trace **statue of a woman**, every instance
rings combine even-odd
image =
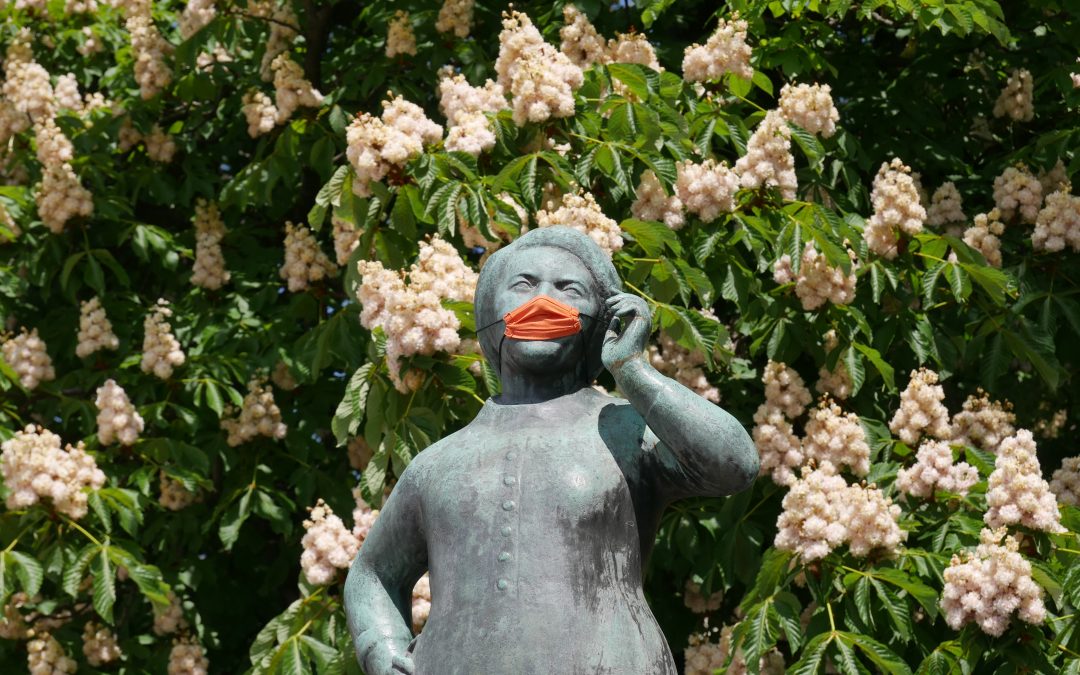
[[[358,657],[368,675],[513,675],[566,674],[673,675],[676,671],[669,647],[643,595],[642,573],[664,508],[672,501],[691,496],[722,496],[747,488],[758,472],[758,454],[746,431],[731,415],[653,369],[643,355],[650,332],[650,313],[644,299],[625,293],[610,259],[591,239],[567,227],[534,229],[492,255],[479,276],[475,305],[482,351],[500,377],[503,393],[487,401],[471,424],[422,451],[403,472],[348,574],[344,604]],[[410,589],[429,570],[433,609],[421,635],[414,639],[410,629]],[[588,386],[603,367],[610,370],[624,399],[608,396]]]

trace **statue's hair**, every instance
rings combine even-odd
[[[477,327],[481,328],[502,320],[495,313],[495,301],[499,286],[515,253],[533,247],[551,247],[565,250],[579,259],[592,276],[594,292],[599,295],[600,305],[594,325],[583,325],[586,335],[586,378],[590,383],[603,369],[601,354],[605,334],[610,315],[604,302],[608,298],[623,291],[621,281],[609,256],[587,235],[565,226],[555,226],[530,230],[510,244],[493,253],[480,272],[475,295],[475,318]],[[478,332],[478,338],[485,356],[496,373],[500,373],[500,359],[499,346],[503,336],[502,323]]]

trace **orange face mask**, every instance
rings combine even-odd
[[[505,328],[504,336],[521,340],[549,340],[575,334],[581,331],[580,310],[545,295],[539,295],[504,315]]]

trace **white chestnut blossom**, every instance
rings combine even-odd
[[[1068,410],[1063,408],[1057,411],[1048,419],[1041,419],[1037,420],[1034,426],[1034,432],[1042,438],[1049,439],[1054,439],[1058,438],[1068,419]]]
[[[410,20],[409,12],[402,10],[397,10],[388,25],[385,52],[387,58],[392,58],[399,55],[413,55],[417,54],[416,40]]]
[[[739,177],[741,186],[748,189],[755,189],[771,187],[777,188],[784,199],[796,199],[797,180],[794,168],[794,158],[791,152],[791,131],[781,111],[772,109],[765,116],[749,139],[746,154],[737,160],[734,170]]]
[[[57,675],[72,674],[77,671],[77,663],[67,655],[59,642],[49,634],[45,633],[27,642],[27,656],[28,674],[33,675]]]
[[[803,476],[794,482],[782,502],[783,510],[777,522],[778,531],[774,543],[778,549],[795,552],[804,561],[810,562],[825,557],[829,552],[843,544],[847,534],[844,511],[841,507],[842,497],[848,487],[843,478],[828,470],[816,469],[804,472]]]
[[[257,89],[253,88],[245,93],[242,100],[243,104],[242,109],[248,128],[249,135],[254,138],[269,132],[275,127],[277,116],[277,110],[269,96]]]
[[[289,120],[297,109],[302,106],[316,108],[322,105],[323,96],[304,76],[302,68],[285,53],[276,56],[271,65],[275,90],[275,105],[277,112],[276,123],[282,124]]]
[[[668,195],[655,173],[651,170],[647,170],[642,173],[640,181],[635,192],[635,199],[631,206],[631,212],[634,217],[641,220],[649,220],[662,222],[671,229],[676,230],[680,229],[684,224],[683,205],[677,194]]]
[[[70,163],[57,163],[43,166],[42,181],[35,190],[35,198],[41,220],[53,233],[60,234],[69,219],[78,216],[90,216],[94,207],[91,193],[81,183]]]
[[[926,213],[920,201],[920,196],[909,167],[903,164],[899,158],[894,158],[891,162],[882,164],[874,180],[871,196],[874,212],[864,229],[864,237],[870,250],[888,259],[894,259],[898,253],[897,230],[912,237],[922,231]]]
[[[911,371],[909,383],[901,395],[900,406],[890,421],[889,426],[890,430],[909,446],[915,446],[925,434],[943,440],[951,439],[953,433],[949,423],[949,412],[943,403],[945,396],[943,387],[938,382],[938,373],[925,368]]]
[[[1033,248],[1038,251],[1055,252],[1061,251],[1067,246],[1074,252],[1080,252],[1080,196],[1069,195],[1068,190],[1064,188],[1050,194],[1046,199],[1045,206],[1039,211],[1032,237]]]
[[[792,486],[797,479],[796,470],[806,464],[806,456],[802,448],[802,442],[795,434],[791,424],[781,410],[766,404],[759,407],[753,418],[755,425],[752,431],[752,437],[760,457],[760,476],[768,474],[775,484],[785,486]]]
[[[845,365],[841,360],[837,360],[835,367],[830,371],[824,364],[819,368],[818,379],[814,389],[819,393],[828,394],[837,399],[842,400],[846,399],[850,396],[852,389],[852,381]],[[831,354],[837,347],[839,343],[835,329],[831,329],[824,335],[825,341],[824,347],[827,354]]]
[[[379,510],[373,508],[365,502],[361,495],[360,487],[355,487],[352,492],[355,502],[355,506],[352,513],[354,525],[352,530],[352,534],[358,541],[361,546],[367,536],[379,515]],[[350,458],[352,452],[350,448]]]
[[[159,125],[155,124],[152,128],[149,134],[145,135],[143,138],[148,157],[153,161],[163,163],[167,163],[171,162],[177,149],[176,144],[172,136],[164,132]]]
[[[417,140],[422,144],[429,145],[439,142],[442,138],[443,129],[440,125],[427,118],[420,106],[406,100],[401,95],[390,99],[382,101],[382,120],[387,124],[413,139]]]
[[[632,33],[626,34],[616,33],[616,38],[609,40],[607,46],[608,53],[607,61],[611,63],[623,63],[643,65],[659,72],[664,70],[657,58],[655,50],[642,33]],[[618,92],[618,84],[615,88]]]
[[[496,112],[508,106],[501,86],[489,79],[480,87],[473,87],[461,74],[453,75],[445,72],[439,83],[439,91],[440,109],[448,120],[448,130],[445,144],[446,150],[466,152],[475,156],[494,147],[496,140],[493,127],[485,113]]]
[[[1031,624],[1040,624],[1045,620],[1046,610],[1042,599],[1043,589],[1032,579],[1032,566],[1018,551],[1018,542],[1003,529],[983,529],[980,535],[980,543],[973,553],[953,556],[950,565],[943,572],[945,583],[940,602],[947,624],[956,631],[968,623],[975,622],[985,634],[997,637],[1005,633],[1014,611],[1021,620]]]
[[[0,463],[5,485],[9,492],[6,499],[7,508],[13,510],[26,508],[35,505],[42,499],[50,499],[55,510],[77,520],[86,515],[88,502],[86,487],[95,490],[104,487],[106,476],[97,466],[93,457],[86,453],[82,441],[73,447],[68,443],[62,450],[59,436],[42,427],[30,425],[0,445]]]
[[[353,182],[353,192],[358,196],[367,197],[371,195],[369,183],[382,180],[393,167],[399,167],[422,152],[424,143],[435,143],[441,138],[441,127],[427,119],[419,107],[399,97],[391,101],[383,101],[383,118],[377,118],[367,113],[360,113],[347,129],[347,157],[356,175]]]
[[[1021,428],[1015,435],[1003,441],[1000,445],[995,462],[995,468],[989,477],[986,497],[988,508],[984,516],[985,523],[992,528],[1019,525],[1052,533],[1058,533],[1066,531],[1060,523],[1060,513],[1056,499],[1047,482],[1043,479],[1032,432]]]
[[[1080,506],[1080,456],[1063,459],[1061,467],[1054,471],[1049,484],[1050,491],[1056,496],[1059,503],[1074,506]]]
[[[1053,167],[1049,170],[1040,169],[1037,176],[1041,186],[1043,195],[1048,195],[1070,184],[1067,170],[1062,160],[1059,158]]]
[[[750,65],[751,49],[746,42],[748,23],[734,14],[731,21],[720,19],[717,29],[703,45],[695,44],[686,47],[682,64],[683,78],[690,82],[702,82],[716,80],[729,72],[748,80],[752,78],[753,69]]]
[[[852,259],[850,272],[845,273],[842,267],[830,265],[825,255],[818,251],[814,242],[810,241],[805,245],[798,274],[795,280],[795,291],[805,311],[816,310],[827,302],[835,304],[849,304],[855,299],[856,274],[857,266],[854,260],[854,253],[848,248],[848,255]]]
[[[129,446],[135,443],[144,429],[144,421],[130,401],[125,391],[112,379],[108,379],[96,392],[95,404],[99,411],[97,417],[98,437],[101,444],[106,446],[118,442],[122,445]]]
[[[24,326],[20,334],[8,339],[0,345],[4,360],[18,376],[21,386],[28,390],[34,390],[41,382],[55,379],[55,371],[44,341],[39,336],[36,328],[28,332]]]
[[[521,12],[512,11],[503,15],[503,29],[500,34],[500,51],[495,65],[499,84],[511,94],[514,123],[521,127],[528,122],[544,122],[553,117],[571,117],[574,113],[574,92],[583,84],[583,71],[564,55],[546,42],[527,16]]]
[[[194,285],[211,290],[216,290],[229,281],[231,276],[225,265],[220,243],[226,232],[225,226],[216,203],[200,198],[196,201],[193,223],[196,231],[196,242],[195,257],[191,281]]]
[[[417,582],[413,588],[411,600],[411,622],[413,631],[419,633],[426,624],[430,615],[431,607],[431,599],[430,578],[428,573],[425,573]]]
[[[1023,165],[1017,165],[1005,169],[1001,175],[995,178],[993,185],[993,196],[996,206],[1005,220],[1011,220],[1018,215],[1022,223],[1031,224],[1036,222],[1043,196],[1042,186],[1036,177]]]
[[[84,626],[82,638],[83,642],[82,650],[84,655],[91,666],[100,667],[117,660],[123,655],[114,632],[105,626],[92,621],[88,621]]]
[[[1007,402],[1003,404],[997,401],[991,401],[987,393],[979,389],[977,394],[971,395],[965,400],[962,411],[953,416],[951,424],[953,432],[952,443],[958,445],[968,445],[997,455],[1002,442],[1015,434],[1016,415],[1012,412],[1012,405]]]
[[[590,192],[583,192],[579,194],[564,194],[559,207],[553,210],[544,209],[537,212],[535,218],[538,227],[567,226],[589,236],[600,248],[610,255],[622,248],[623,242],[621,231],[617,222],[605,215]]]
[[[311,508],[309,518],[303,521],[305,533],[301,541],[303,549],[300,561],[303,572],[308,582],[315,585],[325,585],[330,583],[337,577],[340,570],[348,569],[359,550],[360,542],[345,526],[342,521],[323,500],[319,499],[315,506]]]
[[[287,425],[282,422],[281,411],[275,402],[272,389],[261,380],[256,378],[251,380],[248,385],[248,392],[243,399],[240,411],[233,417],[234,410],[228,409],[220,422],[221,428],[227,432],[227,443],[234,447],[261,435],[276,440],[282,440],[287,434]]]
[[[174,47],[161,36],[153,22],[150,4],[137,3],[135,12],[126,18],[126,26],[130,35],[131,47],[135,62],[134,67],[136,80],[139,85],[141,97],[145,100],[155,96],[172,82],[172,72],[165,60],[172,52]]]
[[[475,0],[443,0],[436,22],[436,28],[439,32],[446,33],[452,32],[456,37],[463,38],[468,36],[472,27],[474,10]]]
[[[1032,74],[1026,69],[1012,70],[1005,86],[995,102],[993,109],[994,118],[1007,116],[1014,121],[1029,121],[1034,118],[1033,95],[1033,81]]]
[[[175,368],[183,364],[186,358],[178,341],[173,334],[168,319],[173,313],[167,301],[160,298],[144,320],[144,331],[143,352],[140,365],[144,373],[152,373],[161,379],[168,379]]]
[[[708,159],[699,164],[686,161],[677,162],[677,178],[675,186],[675,193],[688,212],[695,214],[704,223],[712,222],[722,213],[732,213],[735,209],[735,195],[739,188],[740,177],[724,163]]]
[[[200,497],[199,493],[188,490],[183,483],[170,477],[163,470],[159,472],[159,504],[172,511],[179,511],[198,501]]]
[[[839,406],[827,399],[823,399],[817,408],[811,411],[804,428],[804,436],[802,447],[806,460],[814,462],[816,466],[823,467],[827,464],[832,466],[837,472],[845,466],[856,476],[865,477],[870,471],[870,448],[858,415],[851,413],[844,413]]]
[[[288,289],[292,292],[304,291],[311,284],[336,275],[337,267],[322,250],[310,229],[303,225],[295,225],[290,221],[286,221],[285,254],[284,262],[279,271],[280,277],[287,281]]]
[[[597,63],[602,64],[607,61],[607,47],[605,39],[599,35],[595,28],[584,14],[574,4],[566,4],[563,8],[564,25],[560,30],[560,36],[561,40],[560,51],[567,56],[574,65],[582,69],[586,69]]]
[[[360,260],[357,265],[363,280],[357,290],[357,297],[362,306],[360,322],[366,329],[382,328],[387,338],[386,349],[389,374],[397,389],[403,392],[409,391],[409,383],[400,372],[402,358],[419,354],[430,355],[438,351],[453,353],[460,347],[460,322],[455,313],[442,306],[443,298],[472,303],[477,276],[465,263],[452,245],[436,237],[429,242],[421,242],[419,258],[409,269],[407,285],[404,273],[387,269],[378,261]]]
[[[83,106],[83,101],[80,93],[76,76],[72,73],[67,73],[58,77],[56,83],[53,88],[56,106],[59,108],[66,108],[76,112],[80,112]]]
[[[357,248],[362,231],[349,221],[332,215],[332,231],[336,261],[339,266],[346,265],[353,252]]]
[[[655,344],[648,344],[648,357],[651,364],[657,371],[675,380],[711,402],[719,404],[719,390],[709,382],[702,368],[705,364],[705,357],[701,352],[688,350],[680,345],[665,332],[661,331]]]
[[[185,40],[193,36],[212,21],[217,13],[216,6],[216,0],[188,0],[178,21],[178,29],[181,36]]]
[[[208,675],[209,662],[204,653],[202,646],[191,637],[187,637],[175,642],[170,651],[167,669],[167,675]]]
[[[981,253],[989,265],[998,268],[1002,266],[1002,257],[1000,249],[1001,242],[999,237],[1004,233],[1005,225],[1000,219],[1000,212],[996,208],[985,214],[976,214],[973,225],[964,230],[963,237],[964,242]]]
[[[724,595],[722,589],[714,592],[707,597],[702,594],[701,585],[693,581],[693,579],[687,579],[684,588],[683,595],[684,605],[693,612],[699,614],[706,614],[710,612],[718,610],[721,606]]]
[[[168,635],[187,628],[188,623],[184,617],[181,599],[170,589],[167,594],[169,605],[162,607],[154,604],[153,611],[153,632],[160,636]]]
[[[833,102],[830,85],[815,84],[811,85],[805,84],[792,85],[786,84],[782,87],[779,103],[779,107],[784,117],[809,132],[828,139],[835,133],[836,123],[839,119],[839,114]]]
[[[946,441],[927,440],[921,444],[916,454],[916,461],[911,467],[899,469],[895,486],[902,492],[913,497],[926,498],[932,497],[937,489],[964,496],[977,481],[979,477],[976,469],[965,462],[955,463],[950,443]]]
[[[265,82],[273,79],[274,75],[272,66],[276,58],[288,50],[299,31],[297,18],[292,9],[292,0],[285,0],[275,9],[270,2],[265,4],[265,11],[255,12],[261,16],[270,19],[267,23],[270,30],[260,64],[260,75]]]
[[[925,225],[933,227],[940,227],[956,223],[966,222],[967,218],[963,211],[962,197],[952,181],[946,181],[932,195],[930,204],[926,211]]]
[[[769,360],[763,372],[762,381],[765,385],[765,405],[771,408],[779,409],[787,418],[793,420],[801,416],[811,402],[812,397],[799,373],[782,362],[776,362]]]

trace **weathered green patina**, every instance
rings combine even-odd
[[[607,673],[624,675],[675,674],[675,665],[665,639],[643,596],[642,574],[662,512],[671,501],[693,496],[722,496],[746,489],[758,472],[758,455],[746,431],[731,415],[653,369],[642,355],[650,332],[649,308],[642,298],[624,293],[611,261],[588,237],[566,227],[532,230],[492,256],[480,274],[476,300],[477,324],[484,353],[500,375],[502,395],[488,400],[470,425],[424,450],[403,473],[349,572],[345,590],[346,609],[359,660],[368,675],[401,673],[478,675]],[[551,340],[506,339],[499,318],[541,293],[580,310],[582,332]],[[415,581],[430,570],[432,610],[424,631],[415,641],[410,629],[410,594]],[[608,396],[588,386],[602,367],[610,370],[624,399]]]

